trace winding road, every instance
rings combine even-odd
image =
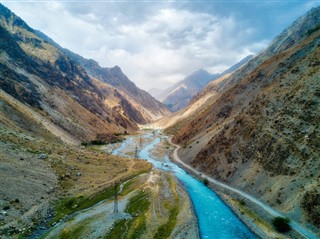
[[[284,215],[283,215],[267,205],[257,199],[246,193],[230,186],[224,183],[220,182],[213,178],[195,169],[181,160],[178,155],[178,151],[180,148],[180,146],[172,142],[171,138],[168,139],[170,140],[168,140],[170,144],[176,147],[173,153],[173,157],[175,161],[185,168],[186,168],[194,173],[198,175],[201,175],[202,178],[207,178],[208,180],[209,181],[217,186],[238,194],[255,204],[259,206],[265,211],[271,215],[277,217],[277,216],[284,217]],[[319,239],[319,237],[318,237],[309,231],[304,228],[296,222],[292,220],[290,220],[290,226],[303,237],[309,239]]]

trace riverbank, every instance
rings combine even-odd
[[[190,205],[189,201],[185,200],[187,196],[182,187],[176,183],[175,179],[170,173],[166,173],[156,170],[152,170],[151,172],[142,174],[122,183],[118,188],[118,211],[114,213],[114,197],[112,196],[88,208],[69,215],[67,219],[62,221],[40,238],[93,238],[91,239],[105,238],[109,239],[116,238],[162,238],[162,235],[180,239],[188,237],[197,239],[197,225],[189,209]]]
[[[239,219],[223,201],[215,194],[213,190],[208,189],[202,182],[189,175],[189,174],[176,164],[172,163],[169,158],[170,153],[174,148],[168,144],[166,140],[167,136],[158,132],[152,136],[150,133],[148,137],[153,138],[153,140],[147,147],[142,150],[141,154],[143,158],[152,163],[155,167],[165,171],[173,172],[177,179],[182,182],[184,188],[188,193],[192,201],[198,220],[198,221],[201,238],[257,238]],[[161,153],[160,158],[154,155]],[[149,156],[148,152],[152,153]]]
[[[151,165],[145,161],[129,159],[124,160],[96,149],[92,146],[64,145],[61,142],[53,141],[49,144],[45,141],[29,137],[19,138],[20,133],[14,134],[1,131],[0,142],[0,146],[3,154],[0,154],[0,179],[1,183],[0,192],[0,204],[1,208],[0,217],[0,238],[24,238],[28,236],[39,227],[45,227],[45,224],[58,214],[63,217],[71,211],[63,209],[57,212],[55,205],[60,203],[69,199],[85,198],[91,198],[102,192],[115,182],[125,180],[144,171],[151,170]],[[78,208],[70,208],[73,212]],[[12,151],[10,148],[16,148]]]
[[[147,183],[146,189],[149,193],[148,199],[149,205],[145,212],[145,230],[139,234],[139,238],[167,238],[167,237],[180,239],[187,238],[199,239],[199,234],[197,221],[190,198],[180,183],[172,173],[154,169],[148,174],[149,178],[141,181],[138,187]],[[102,148],[107,152],[131,158],[135,156],[135,152],[137,147],[140,149],[148,145],[153,141],[154,137],[143,137],[147,132],[142,132],[133,137],[131,136],[122,144],[118,144],[103,146]],[[165,164],[164,156],[166,155],[166,150],[149,150],[153,157],[161,163]],[[114,228],[119,228],[121,224],[124,228],[128,224],[120,221],[115,224]],[[121,232],[115,230],[110,232],[110,238],[114,238],[112,235],[120,234]],[[126,233],[132,234],[129,229]],[[152,135],[150,130],[150,135]]]
[[[262,203],[250,196],[245,194],[238,190],[219,182],[216,180],[208,176],[203,174],[181,160],[178,155],[178,151],[180,146],[172,143],[170,137],[167,143],[171,144],[175,148],[171,158],[172,162],[173,161],[179,165],[196,178],[201,181],[206,178],[208,181],[208,186],[217,193],[220,197],[234,212],[247,226],[261,238],[286,238],[290,239],[297,238],[317,238],[312,235],[309,237],[305,233],[309,233],[302,228],[295,222],[291,223],[293,230],[285,234],[281,234],[276,231],[273,227],[271,223],[272,219],[276,216],[280,216],[281,214],[272,209],[267,206],[262,205]]]

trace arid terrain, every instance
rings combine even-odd
[[[168,107],[135,85],[118,66],[102,67],[98,62],[83,57],[61,46],[43,33],[33,28],[0,3],[0,237],[5,239],[36,238],[163,238],[192,239],[200,238],[199,224],[191,197],[173,172],[157,169],[145,160],[139,159],[139,152],[155,139],[160,141],[151,150],[152,157],[163,167],[168,167],[169,157],[179,163],[203,184],[193,184],[212,193],[206,186],[211,187],[248,227],[241,223],[255,237],[249,228],[262,238],[303,238],[301,231],[295,230],[282,234],[276,231],[272,224],[276,211],[315,237],[320,237],[320,23],[320,7],[315,7],[294,22],[273,40],[268,47],[255,56],[251,56],[220,74],[211,74],[205,71],[201,71],[168,89],[167,102],[175,112],[171,113]],[[114,212],[116,195],[118,202],[118,212]],[[198,82],[205,75],[205,83]],[[148,136],[142,141],[142,135]]]
[[[315,233],[319,233],[319,188],[320,184],[319,177],[320,168],[318,144],[319,126],[319,55],[319,8],[315,8],[306,15],[300,18],[274,40],[268,48],[235,72],[226,77],[210,83],[205,90],[197,95],[186,109],[158,121],[154,124],[166,128],[166,132],[174,135],[173,140],[183,147],[179,152],[180,158],[200,171],[204,172],[221,181],[225,182],[254,196],[293,219],[303,224]]]
[[[2,209],[0,217],[0,234],[4,236],[15,237],[14,235],[26,234],[34,229],[39,222],[53,214],[60,218],[78,208],[56,212],[52,206],[68,198],[81,198],[85,201],[94,196],[98,195],[115,182],[121,182],[133,176],[150,170],[150,165],[144,161],[132,160],[122,160],[106,153],[90,147],[68,145],[63,143],[37,122],[33,122],[34,119],[14,110],[2,100],[0,101],[6,112],[13,116],[17,116],[17,121],[7,124],[6,118],[1,119],[1,152],[0,157],[1,163],[0,174],[1,182],[0,205]],[[28,131],[20,127],[28,124]]]

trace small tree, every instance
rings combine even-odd
[[[276,217],[272,220],[272,224],[278,232],[283,233],[287,232],[291,230],[291,228],[289,224],[290,220],[288,218],[280,217]]]
[[[208,186],[209,182],[207,178],[204,178],[203,180],[203,184],[206,186]]]

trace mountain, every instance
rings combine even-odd
[[[236,64],[232,66],[225,71],[220,74],[211,74],[206,71],[202,69],[196,71],[191,74],[184,79],[178,82],[171,87],[163,91],[159,94],[155,95],[155,97],[165,104],[174,112],[178,111],[187,106],[192,98],[198,93],[204,89],[208,84],[208,83],[213,81],[224,75],[232,72],[240,67],[248,61],[254,56],[249,55]]]
[[[122,71],[118,65],[112,68],[104,68],[99,65],[96,61],[86,59],[66,49],[60,47],[61,50],[72,59],[82,66],[90,76],[108,84],[114,87],[120,91],[124,93],[132,99],[131,101],[138,110],[142,112],[143,116],[146,120],[146,122],[139,122],[140,124],[152,121],[170,113],[165,105],[154,99],[150,94],[145,91],[140,89],[131,81],[128,78]]]
[[[139,124],[144,124],[169,113],[165,106],[140,89],[124,75],[119,67],[109,68],[102,68],[94,61],[83,58],[59,46],[43,34],[30,28],[24,21],[15,15],[8,9],[0,4],[1,50],[1,55],[0,59],[1,69],[0,85],[2,90],[22,103],[28,105],[43,115],[53,124],[58,127],[64,132],[74,137],[78,140],[92,140],[103,135],[107,135],[129,131],[136,130]]]
[[[320,153],[320,127],[320,60],[320,7],[313,9],[297,20],[274,39],[267,49],[253,58],[242,67],[234,72],[212,82],[190,102],[189,106],[183,111],[161,120],[157,124],[167,127],[166,131],[174,134],[173,141],[184,146],[179,152],[180,157],[199,170],[246,192],[261,200],[294,219],[304,224],[316,233],[320,230],[320,203],[319,199],[320,171],[319,159]]]
[[[24,21],[0,4],[0,153],[0,209],[0,238],[25,238],[45,218],[52,218],[52,208],[58,202],[77,202],[73,210],[79,206],[79,200],[88,203],[116,182],[122,181],[149,170],[151,166],[146,162],[135,160],[121,160],[102,151],[98,151],[90,144],[100,144],[106,142],[114,143],[122,139],[120,135],[136,131],[142,124],[169,112],[164,105],[158,102],[145,92],[137,88],[122,72],[119,67],[103,68],[94,63],[94,69],[86,68],[71,54],[46,37],[28,26]],[[59,215],[59,206],[54,208],[57,212],[53,215],[60,218],[70,211],[65,210]],[[95,71],[101,70],[101,76],[94,75]],[[81,58],[85,62],[92,61]]]
[[[128,78],[122,71],[118,65],[112,68],[101,67],[97,62],[91,59],[87,59],[67,49],[62,47],[56,43],[49,37],[39,31],[36,31],[36,35],[49,42],[57,48],[71,59],[83,67],[90,76],[108,84],[114,87],[125,95],[130,97],[130,102],[142,113],[145,120],[142,122],[138,122],[139,124],[143,124],[159,118],[170,113],[166,106],[161,103],[155,99],[148,93],[140,89],[131,81]]]
[[[185,107],[193,96],[201,90],[212,80],[216,78],[218,74],[213,75],[204,70],[201,69],[194,72],[182,80],[162,92],[158,99],[169,107],[173,111],[177,111]]]
[[[232,73],[233,72],[242,66],[246,64],[244,63],[247,63],[250,59],[254,57],[254,55],[249,55],[247,56],[241,60],[240,61],[229,68],[222,73],[221,72],[221,76],[225,75],[226,74]]]
[[[199,114],[215,100],[218,90],[224,87],[217,87],[225,82],[223,81],[228,78],[232,72],[238,69],[239,71],[242,67],[246,67],[246,63],[253,57],[253,55],[249,55],[243,59],[220,74],[217,74],[217,78],[209,82],[204,89],[193,96],[189,101],[187,106],[180,110],[162,118],[153,123],[161,128],[167,128],[167,132],[170,134],[176,133],[177,129],[184,125],[188,122],[193,118]]]

